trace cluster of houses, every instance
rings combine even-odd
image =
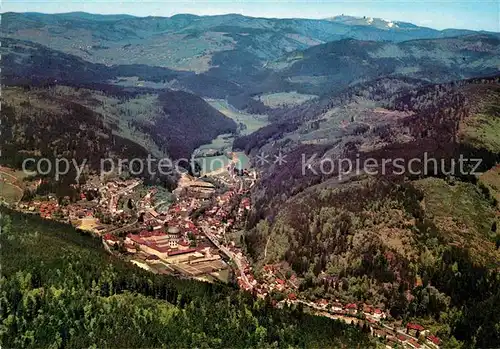
[[[194,199],[188,200],[188,199],[180,201],[174,204],[165,212],[158,213],[152,206],[147,204],[148,200],[151,200],[150,196],[155,194],[151,192],[145,196],[145,200],[141,200],[139,203],[139,213],[141,217],[140,221],[144,224],[144,226],[151,230],[156,231],[162,230],[167,225],[179,227],[180,229],[185,230],[195,235],[199,235],[199,230],[193,222],[190,216],[192,212],[200,207],[199,201]]]
[[[298,281],[295,275],[292,275],[288,280],[279,275],[278,268],[272,265],[268,265],[264,266],[262,276],[258,281],[253,274],[253,269],[248,262],[240,249],[231,244],[229,247],[230,251],[235,254],[236,257],[239,258],[243,268],[243,275],[237,278],[238,286],[243,290],[252,292],[256,296],[260,298],[264,298],[268,295],[274,292],[279,292],[288,295],[288,300],[296,300],[298,296],[294,293],[298,288]]]
[[[251,202],[250,198],[246,197],[240,201],[240,204],[238,208],[237,217],[238,219],[242,219],[245,213],[246,212],[250,211],[251,207]]]
[[[400,334],[396,334],[391,332],[384,329],[377,328],[373,328],[371,334],[375,337],[381,338],[385,340],[386,347],[391,348],[398,348],[400,347],[407,348],[407,347],[419,349],[421,346],[416,339],[406,336]]]
[[[77,203],[66,205],[59,205],[58,201],[54,196],[49,196],[47,200],[36,200],[26,203],[20,203],[17,208],[33,213],[38,213],[42,218],[49,219],[55,219],[57,214],[59,219],[73,221],[95,216],[94,215],[95,209],[90,205],[88,205]],[[63,199],[69,199],[67,196]]]
[[[142,184],[142,181],[138,179],[122,180],[114,180],[108,181],[105,185],[101,185],[98,189],[100,196],[99,205],[104,212],[102,213],[108,213],[112,215],[124,213],[122,212],[124,211],[118,208],[118,202],[121,196],[125,195],[129,195],[133,193],[134,188]]]
[[[234,200],[238,194],[236,191],[230,191],[222,195],[216,196],[215,203],[211,209],[206,211],[204,219],[218,234],[223,234],[224,228],[231,228],[237,220],[241,220],[244,216],[245,213],[251,209],[251,203],[249,197],[244,197],[238,204],[238,200]],[[231,215],[235,213],[235,217]]]
[[[205,212],[204,216],[199,219],[199,223],[206,225],[211,228],[218,238],[223,238],[225,234],[226,230],[230,229],[236,222],[235,218],[231,214],[237,206],[238,201],[234,200],[237,194],[235,191],[230,191],[222,195],[217,196],[213,206]]]
[[[406,337],[406,341],[415,348],[421,348],[420,344],[418,343],[416,339],[421,339],[419,338],[424,337],[427,344],[435,348],[439,348],[440,343],[441,345],[441,340],[437,337],[433,335],[421,325],[419,324],[409,322],[406,326],[406,334],[407,334],[415,338],[410,338]],[[405,342],[403,336],[399,336],[398,338],[401,342]]]
[[[237,194],[235,190],[231,190],[221,195],[218,195],[215,199],[215,204],[212,209],[207,212],[207,214],[216,218],[220,220],[224,220],[228,218],[233,208],[231,204],[231,200],[235,198]]]
[[[170,256],[185,253],[193,252],[191,247],[196,245],[196,240],[199,235],[199,229],[190,218],[190,214],[199,207],[199,203],[196,199],[179,201],[171,206],[166,212],[158,213],[152,206],[152,197],[155,191],[150,191],[139,204],[141,208],[147,210],[141,212],[143,225],[146,229],[137,234],[128,234],[124,242],[125,250],[130,253],[134,253],[139,250],[149,254],[154,255],[160,258],[166,258]]]
[[[357,318],[362,317],[369,323],[373,336],[384,338],[388,347],[394,347],[398,345],[420,349],[422,346],[419,342],[423,336],[428,347],[432,347],[438,349],[440,344],[440,339],[426,331],[424,327],[418,324],[412,323],[408,323],[406,327],[406,332],[389,329],[380,325],[380,321],[388,317],[388,313],[382,309],[363,303],[342,303],[338,301],[330,301],[326,299],[318,299],[313,302],[299,299],[297,293],[299,281],[294,274],[287,278],[284,277],[279,265],[265,265],[262,270],[262,276],[259,281],[255,280],[250,266],[247,266],[244,270],[246,278],[240,277],[237,278],[238,284],[240,288],[246,291],[251,291],[255,295],[262,298],[274,292],[279,292],[286,295],[285,303],[301,303],[314,309],[320,311],[349,318]],[[278,305],[277,301],[273,301],[274,305]]]
[[[40,216],[43,218],[52,219],[54,214],[57,212],[60,212],[59,206],[57,202],[53,201],[48,201],[50,202],[44,202],[40,204],[39,209]]]
[[[375,321],[379,321],[386,318],[387,314],[382,310],[378,308],[365,304],[361,304],[351,303],[343,304],[337,301],[331,303],[324,299],[316,300],[316,304],[337,314],[343,314],[353,316],[359,315],[363,314],[366,318]]]
[[[92,221],[92,228],[91,230],[97,233],[102,233],[109,227],[101,224],[98,218],[95,218],[96,208],[90,203],[81,202],[65,205],[59,205],[57,200],[51,197],[46,201],[41,201],[37,200],[27,203],[19,203],[18,208],[27,212],[34,213],[38,213],[42,218],[49,219],[53,219],[64,222],[68,222],[81,229],[85,229],[86,227],[81,225],[83,221]],[[65,200],[70,200],[66,196]]]
[[[238,258],[240,263],[242,267],[242,275],[237,276],[237,283],[239,288],[248,292],[253,292],[254,294],[263,298],[267,293],[264,294],[263,292],[257,293],[258,280],[257,282],[252,271],[252,268],[246,259],[241,250],[231,245],[230,250],[235,256],[235,258]]]
[[[282,276],[279,267],[272,265],[265,265],[263,268],[261,281],[255,283],[254,287],[254,291],[258,297],[264,297],[268,294],[274,292],[278,292],[288,294],[292,299],[296,299],[295,293],[298,288],[298,281],[295,275],[293,273],[288,280]]]
[[[76,204],[69,205],[66,207],[65,214],[67,209],[67,214],[68,216],[71,221],[80,220],[86,218],[90,218],[94,217],[96,210],[91,206],[83,204],[80,204],[76,203]]]
[[[35,200],[29,203],[21,203],[17,206],[22,210],[27,210],[28,212],[35,213],[39,213],[42,218],[51,219],[53,218],[54,213],[58,212],[62,212],[57,200],[53,197],[50,197],[48,201]]]
[[[413,323],[407,323],[406,328],[406,332],[393,330],[389,330],[386,328],[372,328],[372,335],[376,337],[385,339],[388,347],[393,347],[400,346],[414,348],[418,349],[422,348],[424,343],[429,347],[439,349],[441,342],[439,338],[433,335],[421,325]]]
[[[100,186],[92,184],[86,184],[82,186],[75,185],[81,192],[79,201],[71,204],[69,196],[63,197],[61,206],[55,196],[49,196],[46,201],[37,200],[27,203],[21,203],[17,206],[22,210],[35,213],[39,213],[42,218],[59,220],[69,222],[78,227],[82,228],[80,225],[83,220],[92,220],[92,230],[99,233],[105,231],[107,227],[101,224],[98,218],[98,213],[102,216],[114,214],[116,219],[122,219],[126,221],[133,218],[131,214],[122,212],[116,209],[119,197],[127,193],[131,193],[133,189],[142,182],[139,180],[131,180],[125,181],[115,180]]]
[[[154,204],[155,189],[151,189],[137,204],[140,222],[144,228],[136,233],[128,233],[124,239],[109,233],[102,235],[103,242],[107,248],[117,247],[130,258],[130,262],[140,267],[155,273],[178,273],[195,277],[207,274],[215,274],[229,268],[219,254],[219,250],[209,245],[199,244],[201,233],[200,227],[209,227],[219,241],[226,240],[226,230],[242,219],[251,208],[251,201],[247,196],[239,200],[243,191],[234,189],[214,198],[213,206],[209,209],[194,223],[190,215],[201,207],[201,203],[209,193],[214,193],[213,185],[186,177],[179,193],[187,193],[193,190],[202,196],[186,195],[179,199],[164,212],[156,212]],[[373,336],[384,338],[388,346],[403,345],[419,349],[422,345],[418,340],[424,338],[428,346],[439,348],[440,340],[419,324],[411,323],[406,324],[406,332],[388,329],[379,322],[389,315],[382,309],[367,304],[345,303],[320,299],[313,302],[298,299],[299,280],[293,273],[286,278],[278,265],[264,265],[259,281],[255,277],[253,271],[242,250],[230,241],[226,241],[218,247],[235,261],[238,267],[237,282],[241,289],[252,292],[258,297],[263,298],[270,294],[278,292],[285,296],[284,302],[295,303],[299,302],[318,310],[341,316],[363,318],[370,323]],[[60,206],[55,198],[50,198],[48,202],[35,201],[23,208],[33,212],[39,212],[43,218],[52,218],[57,211],[71,221],[95,217],[98,212],[116,217],[125,214],[118,209],[118,201],[121,196],[131,194],[142,181],[136,179],[126,180],[113,180],[103,184],[84,184],[80,202],[64,206]],[[96,229],[104,233],[105,228],[99,225]],[[85,193],[91,193],[88,198]],[[331,282],[337,280],[325,280]]]
[[[382,327],[380,320],[388,318],[388,314],[381,309],[365,304],[359,304],[353,303],[343,304],[339,302],[330,302],[325,299],[319,299],[314,302],[298,301],[314,309],[334,314],[343,316],[347,319],[349,318],[362,316],[368,323],[371,330],[371,334],[376,337],[385,339],[387,347],[391,348],[400,346],[414,348],[418,349],[423,347],[420,341],[424,339],[428,346],[438,349],[441,343],[440,339],[433,335],[421,325],[414,323],[408,323],[405,331],[395,328],[390,328],[387,324]],[[296,293],[290,293],[286,302],[296,302],[297,298]]]
[[[363,316],[371,323],[375,323],[387,318],[387,313],[381,309],[370,305],[365,304],[347,303],[342,303],[337,300],[333,302],[325,299],[318,299],[314,302],[302,302],[318,310],[323,310],[334,314],[355,317],[359,316]],[[288,300],[293,301],[297,300],[296,294],[292,292],[288,294]]]
[[[154,198],[158,191],[156,188],[154,188],[149,190],[147,194],[142,198],[138,204],[138,209],[141,210],[154,210]]]
[[[90,201],[96,203],[95,209],[105,215],[113,216],[123,214],[123,210],[118,208],[118,203],[121,196],[132,194],[135,188],[142,184],[142,181],[138,179],[132,179],[126,180],[114,179],[103,184],[99,182],[95,182],[91,181],[81,186],[80,191],[81,189],[80,199],[83,201]]]
[[[67,221],[82,229],[89,230],[100,234],[110,230],[115,225],[123,225],[132,223],[137,217],[138,212],[140,215],[140,220],[146,228],[152,228],[159,231],[165,227],[165,223],[172,221],[182,227],[190,229],[193,233],[197,234],[197,229],[189,218],[189,214],[199,207],[199,200],[188,198],[178,202],[166,212],[160,214],[154,210],[154,197],[156,190],[152,189],[142,198],[134,204],[134,211],[119,209],[118,202],[122,196],[130,196],[143,181],[137,179],[123,180],[115,179],[103,184],[93,180],[83,185],[74,185],[81,192],[79,201],[70,204],[69,197],[63,198],[63,202],[68,202],[64,205],[59,205],[56,197],[49,197],[48,201],[37,200],[27,203],[19,203],[19,208],[28,212],[39,213],[43,218],[54,219],[56,211],[58,220]]]
[[[204,267],[209,271],[219,270],[225,266],[216,249],[195,247],[189,237],[200,236],[199,226],[209,227],[221,244],[224,251],[234,259],[239,268],[236,278],[239,288],[251,292],[258,297],[263,298],[270,294],[278,292],[285,295],[286,302],[301,302],[319,311],[323,311],[348,318],[362,317],[369,323],[373,335],[384,338],[386,344],[390,347],[399,345],[420,349],[419,337],[424,336],[427,345],[439,348],[440,339],[427,333],[422,326],[417,324],[407,324],[406,333],[385,328],[380,322],[388,316],[384,310],[367,304],[345,303],[321,299],[311,302],[297,299],[299,281],[293,273],[286,278],[279,266],[267,265],[263,267],[262,276],[257,280],[242,250],[236,246],[234,242],[226,241],[226,232],[236,221],[240,220],[251,207],[251,200],[245,197],[240,200],[236,200],[240,194],[233,189],[214,198],[213,206],[209,209],[194,223],[190,217],[192,212],[200,207],[200,199],[187,196],[173,204],[166,212],[159,213],[154,210],[152,204],[153,192],[146,195],[140,207],[144,212],[144,224],[151,229],[135,234],[128,234],[123,244],[127,252],[135,254],[131,262],[141,267],[155,272],[160,264],[192,276],[198,275]],[[109,237],[111,243],[118,243],[114,237]]]
[[[193,198],[186,198],[179,200],[169,208],[167,212],[167,216],[172,218],[179,217],[186,217],[199,208],[201,207],[200,200]]]
[[[368,322],[372,331],[372,335],[386,340],[388,347],[395,347],[397,344],[418,349],[423,346],[418,341],[423,337],[428,345],[434,348],[439,348],[441,340],[433,335],[421,325],[414,323],[408,323],[406,326],[406,333],[394,329],[390,330],[386,327],[380,327],[378,323],[383,319],[387,318],[388,314],[381,309],[365,304],[359,304],[353,303],[343,304],[337,301],[332,303],[324,299],[317,299],[314,303],[309,305],[318,310],[324,310],[335,314],[353,317],[362,315]],[[292,293],[288,298],[290,300],[297,300],[296,295]]]
[[[110,246],[118,245],[122,251],[129,255],[132,263],[144,269],[157,273],[178,273],[184,275],[196,277],[200,275],[214,273],[228,268],[227,264],[221,260],[217,250],[210,247],[200,235],[200,230],[192,219],[190,215],[202,205],[198,198],[186,197],[179,199],[165,211],[159,212],[154,209],[154,198],[155,192],[153,188],[136,204],[139,210],[140,222],[144,229],[137,233],[129,233],[123,241],[107,233],[103,238],[104,242]]]

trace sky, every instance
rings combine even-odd
[[[276,0],[272,1],[258,0],[205,0],[179,1],[171,0],[139,1],[126,0],[122,1],[111,0],[4,0],[1,3],[1,12],[30,12],[57,13],[79,11],[103,14],[130,14],[138,16],[170,16],[180,13],[188,13],[200,15],[207,15],[235,13],[256,17],[291,18],[310,18],[319,19],[342,14],[358,16],[376,17],[396,21],[403,21],[438,29],[452,28],[482,30],[500,32],[500,0],[465,0],[453,1],[449,0],[433,1],[425,0],[409,1],[355,0],[327,1],[315,0],[311,1],[303,0]]]

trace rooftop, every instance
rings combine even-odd
[[[424,327],[418,324],[410,323],[407,324],[407,329],[410,329],[419,331],[423,331],[424,329]]]
[[[181,250],[177,250],[168,252],[168,255],[171,256],[184,254],[189,253],[195,252],[198,250],[195,248],[190,248],[192,249]]]

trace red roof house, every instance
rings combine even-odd
[[[430,341],[436,345],[438,345],[442,342],[441,341],[438,337],[431,335],[430,335],[426,338]]]
[[[324,306],[328,305],[328,301],[325,299],[320,299],[316,301],[317,304],[323,306]]]
[[[405,336],[401,335],[397,335],[397,339],[402,342],[405,342],[407,340]]]
[[[365,304],[363,307],[363,312],[369,314],[373,313],[373,307],[370,306]]]
[[[183,254],[195,252],[198,250],[196,248],[192,248],[190,249],[184,250],[180,250],[172,251],[168,252],[168,255],[171,256]]]
[[[104,235],[104,240],[109,241],[117,242],[120,240],[117,237],[109,233],[108,233]]]
[[[419,331],[423,331],[424,329],[424,327],[418,324],[408,323],[407,325],[407,329],[412,330]]]
[[[415,339],[411,338],[408,341],[412,346],[416,348],[420,348],[421,346]]]
[[[407,326],[407,333],[415,337],[418,337],[420,332],[424,330],[424,327],[418,324],[410,323],[408,323]]]

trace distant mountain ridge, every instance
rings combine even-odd
[[[116,84],[133,88],[142,86],[150,88],[183,90],[203,97],[225,99],[236,108],[260,114],[268,114],[272,112],[262,101],[266,94],[290,92],[321,96],[339,92],[351,85],[387,76],[411,78],[434,83],[496,74],[500,65],[500,33],[484,33],[452,29],[440,31],[403,22],[389,22],[381,19],[361,18],[342,16],[325,20],[253,18],[235,14],[208,16],[181,14],[170,17],[137,17],[122,15],[95,15],[84,13],[74,13],[50,15],[35,13],[8,13],[3,15],[2,27],[4,66],[3,74],[8,83],[20,84],[23,79],[33,82],[61,81],[70,82]]]
[[[202,73],[141,64],[124,64],[110,65],[90,62],[78,55],[70,54],[28,41],[2,37],[3,82],[10,85],[29,84],[63,83],[92,88],[92,84],[116,84],[131,88],[170,89],[183,90],[203,97],[225,99],[238,109],[246,109],[255,113],[267,114],[271,111],[262,102],[260,96],[281,92],[293,92],[321,96],[339,92],[353,84],[366,82],[386,76],[396,78],[405,77],[427,82],[437,83],[481,76],[497,75],[500,64],[500,37],[487,34],[475,34],[465,36],[437,39],[423,39],[400,42],[388,42],[342,39],[294,51],[269,61],[263,66],[258,65],[256,56],[244,52],[246,46],[242,44],[241,49],[223,51],[213,55],[211,63],[216,65]],[[237,34],[244,43],[253,38]]]
[[[351,26],[358,26],[373,27],[389,31],[413,31],[411,30],[420,31],[424,29],[433,31],[437,29],[421,26],[408,22],[365,16],[358,16],[340,15],[324,19],[326,20]],[[478,33],[496,34],[492,32],[481,30],[477,31],[468,29],[448,28],[438,31],[442,33],[441,37],[456,36]]]
[[[283,80],[291,82],[297,90],[307,93],[321,93],[325,91],[342,90],[345,86],[358,82],[367,81],[384,76],[402,76],[419,79],[431,82],[440,82],[456,80],[478,76],[488,76],[498,74],[500,65],[500,39],[496,36],[485,34],[476,34],[464,36],[438,39],[423,39],[394,43],[388,42],[362,41],[349,39],[331,42],[315,46],[305,50],[291,53],[267,66],[279,72]]]
[[[217,68],[224,56],[229,54],[234,62],[230,65],[236,70],[243,69],[245,74],[254,73],[252,68],[241,67],[240,61],[244,56],[252,67],[260,67],[268,61],[277,59],[284,54],[297,50],[302,50],[323,43],[349,38],[360,40],[400,42],[415,39],[432,39],[469,34],[478,32],[457,29],[441,31],[401,22],[389,22],[377,19],[361,19],[344,16],[324,20],[310,19],[281,19],[257,18],[234,14],[210,16],[199,16],[187,14],[181,14],[170,17],[136,17],[125,15],[97,15],[80,12],[61,14],[21,13],[3,13],[1,26],[4,35],[13,38],[33,41],[64,52],[74,54],[94,63],[102,63],[108,65],[137,63],[200,72],[206,72]]]
[[[369,17],[365,16],[361,17],[344,15],[336,16],[329,18],[325,18],[327,20],[348,25],[354,25],[359,26],[359,25],[376,27],[382,29],[390,29],[394,30],[401,29],[420,28],[416,25],[411,23],[406,22],[394,21],[387,20],[380,18]]]

